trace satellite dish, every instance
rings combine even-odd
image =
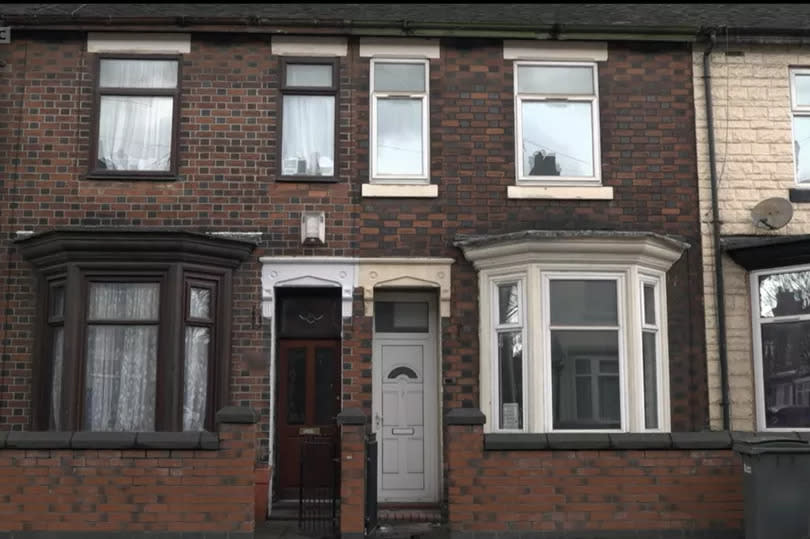
[[[754,225],[760,228],[771,230],[780,229],[790,222],[793,214],[791,202],[784,198],[774,197],[762,201],[755,206],[751,211],[752,220]]]

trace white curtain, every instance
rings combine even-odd
[[[111,170],[144,171],[169,171],[171,164],[173,97],[106,96],[101,96],[98,147],[98,158],[100,168]]]
[[[151,283],[92,283],[90,289],[86,365],[85,429],[97,431],[154,431],[157,346],[158,325],[135,324],[123,324],[111,325],[99,323],[105,321],[158,321],[159,285]]]
[[[282,174],[289,175],[332,176],[334,172],[334,142],[335,102],[332,96],[289,96],[284,96],[283,105],[282,150]]]
[[[208,357],[210,338],[210,330],[207,328],[187,326],[185,332],[185,390],[183,412],[183,430],[202,430],[204,427],[207,397],[208,365]]]
[[[62,377],[64,354],[64,327],[58,327],[54,329],[52,341],[52,368],[51,391],[51,428],[54,430],[61,430],[60,413],[62,406],[61,399]]]

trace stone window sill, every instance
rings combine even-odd
[[[569,200],[611,200],[614,198],[612,186],[545,186],[523,185],[516,185],[507,187],[507,198],[512,199],[546,199]]]
[[[434,184],[373,184],[367,183],[362,185],[362,196],[367,197],[390,198],[438,198],[438,185]]]
[[[486,434],[484,438],[485,450],[493,451],[502,450],[603,450],[607,449],[626,450],[683,449],[731,449],[733,442],[745,438],[746,434],[736,433],[732,436],[728,431],[708,431],[704,432],[642,433],[559,433],[539,434],[517,433],[496,433]]]

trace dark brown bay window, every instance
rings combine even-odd
[[[253,246],[246,242],[181,232],[53,231],[17,241],[23,254],[37,269],[39,317],[34,376],[34,422],[37,429],[108,431],[172,431],[212,429],[215,409],[227,404],[232,271],[249,255]]]

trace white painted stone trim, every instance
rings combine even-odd
[[[439,288],[440,312],[441,317],[450,317],[451,285],[451,266],[455,260],[448,258],[364,258],[359,260],[357,275],[358,286],[363,287],[365,310],[365,316],[373,316],[373,307],[375,290],[379,289],[394,290],[398,288]]]
[[[344,257],[296,257],[261,257],[262,269],[262,314],[264,318],[271,319],[274,315],[275,288],[280,287],[341,287],[342,313],[343,318],[352,316],[352,309],[353,291],[356,284],[356,273],[357,259]]]
[[[606,61],[608,57],[607,42],[550,41],[514,40],[505,40],[503,46],[504,60],[533,60],[564,61]]]
[[[421,185],[415,184],[367,184],[362,184],[362,191],[361,193],[363,197],[413,198],[438,198],[438,185],[434,184]]]
[[[89,32],[87,40],[87,53],[157,53],[186,54],[190,53],[190,45],[191,35],[187,33],[125,33],[103,32]]]
[[[288,56],[342,57],[347,55],[347,38],[339,37],[288,36],[271,36],[271,52],[273,55]]]
[[[507,186],[507,199],[555,199],[578,200],[611,200],[614,198],[613,187],[609,186],[586,186],[582,187],[568,186],[520,186]]]
[[[389,57],[412,58],[428,58],[435,59],[440,57],[440,45],[438,39],[415,38],[361,38],[360,41],[359,51],[360,57]]]

